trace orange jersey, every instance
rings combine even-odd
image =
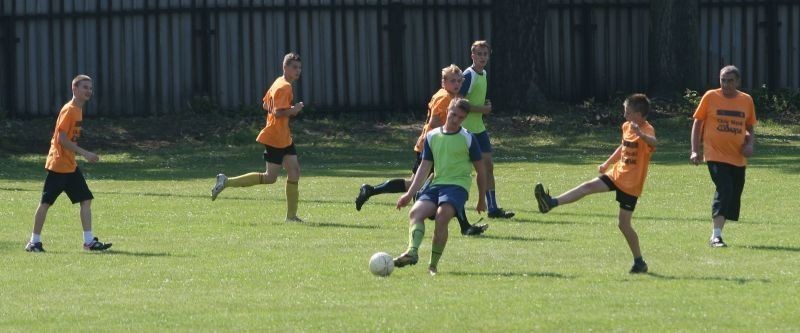
[[[632,128],[630,120],[622,125],[622,149],[620,159],[606,174],[612,181],[616,187],[627,194],[637,197],[641,195],[646,177],[651,155],[655,148],[649,145],[642,139],[638,136]],[[655,131],[649,122],[645,122],[639,126],[641,132],[646,135],[655,136]]]
[[[262,144],[277,148],[284,148],[292,145],[292,139],[289,127],[289,116],[279,117],[275,117],[275,112],[279,109],[284,109],[292,107],[293,94],[291,84],[282,76],[276,79],[263,98],[263,102],[267,104],[266,117],[266,125],[261,131],[257,137],[257,141]]]
[[[428,125],[433,117],[437,117],[442,125],[445,123],[447,116],[447,110],[452,98],[451,94],[442,88],[437,91],[432,97],[428,105],[428,111],[425,123],[423,127],[422,132],[418,139],[417,143],[415,144],[414,151],[421,153],[423,149],[423,146],[426,135],[432,128]]]
[[[742,146],[744,145],[747,127],[756,124],[754,104],[751,96],[740,91],[736,97],[730,98],[724,97],[721,88],[708,91],[703,97],[694,114],[695,119],[703,121],[702,133],[703,141],[703,155],[705,161],[721,162],[742,167],[747,165],[747,159],[742,153]]]
[[[58,173],[71,173],[75,171],[77,166],[74,151],[62,147],[59,137],[59,132],[64,132],[70,141],[76,142],[81,133],[82,117],[82,108],[75,105],[70,101],[63,106],[58,116],[45,166],[46,169]]]

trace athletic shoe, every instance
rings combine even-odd
[[[227,177],[223,174],[218,174],[216,177],[216,181],[215,185],[211,190],[211,198],[213,202],[217,197],[225,188],[225,183],[227,179]]]
[[[472,225],[464,232],[462,232],[462,235],[469,236],[477,236],[482,234],[489,228],[489,224],[479,224],[477,223]]]
[[[43,250],[42,242],[38,242],[34,243],[28,242],[25,248],[25,251],[30,252],[45,252],[44,248]]]
[[[502,218],[507,219],[511,218],[516,215],[515,214],[514,212],[510,211],[508,211],[508,212],[501,208],[497,208],[497,209],[491,211],[487,214],[489,218]]]
[[[356,207],[357,211],[360,211],[364,203],[371,197],[374,190],[373,186],[367,184],[363,184],[360,188],[359,194],[356,199],[355,202]]]
[[[103,243],[99,241],[97,237],[93,237],[95,238],[89,243],[84,243],[83,248],[84,246],[84,250],[89,251],[104,251],[112,247],[112,243]]]
[[[394,265],[396,267],[403,267],[409,265],[415,265],[418,261],[418,254],[411,255],[406,252],[400,255],[400,256],[393,259]]]
[[[648,267],[646,263],[642,262],[641,264],[635,263],[634,264],[631,269],[630,272],[632,274],[645,273],[648,271]]]
[[[429,266],[428,269],[429,274],[432,276],[436,276],[438,273],[437,268],[433,266]]]
[[[290,223],[303,223],[304,221],[298,217],[296,216],[294,217],[287,217],[285,220],[285,222]]]
[[[534,194],[538,204],[539,211],[542,213],[546,213],[550,211],[552,207],[551,208],[550,202],[552,201],[552,197],[550,196],[549,191],[545,191],[543,186],[541,183],[537,183],[535,187]]]
[[[709,245],[714,248],[716,248],[727,247],[726,242],[725,244],[721,236],[718,237],[712,237],[709,241]]]

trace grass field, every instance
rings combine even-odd
[[[376,196],[358,213],[352,205],[359,185],[407,175],[412,159],[409,149],[417,128],[396,124],[327,136],[308,130],[295,130],[302,167],[300,212],[305,224],[284,224],[283,177],[277,185],[225,190],[213,204],[208,195],[217,171],[232,175],[264,169],[252,126],[230,136],[247,138],[227,144],[206,142],[179,143],[157,150],[101,150],[101,164],[80,164],[97,199],[93,203],[95,235],[116,245],[106,253],[83,253],[78,210],[63,195],[51,209],[42,237],[47,254],[24,253],[44,177],[44,153],[0,154],[0,331],[495,331],[800,331],[800,189],[800,127],[761,123],[756,156],[750,160],[740,222],[729,222],[724,233],[729,248],[709,249],[711,184],[706,167],[688,165],[688,122],[682,118],[653,120],[661,144],[652,161],[648,180],[633,219],[651,273],[637,276],[627,274],[633,259],[616,225],[618,208],[612,193],[596,195],[544,215],[538,213],[532,194],[533,185],[540,180],[556,194],[595,176],[595,166],[613,151],[618,138],[618,126],[574,130],[566,135],[557,128],[536,125],[512,134],[494,133],[499,204],[518,213],[512,220],[488,220],[491,227],[483,237],[463,238],[452,224],[449,242],[435,278],[425,273],[433,227],[428,226],[419,265],[396,270],[389,278],[374,278],[367,269],[368,257],[381,250],[396,255],[406,247],[408,209],[394,210],[397,195]],[[81,145],[91,149],[94,142],[85,139]],[[479,216],[470,209],[469,218],[475,222]]]

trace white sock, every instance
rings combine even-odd
[[[712,237],[712,238],[721,237],[721,228],[713,228]]]
[[[41,242],[41,235],[39,234],[32,233],[30,240],[30,242],[35,244],[36,243]]]
[[[93,237],[92,232],[91,230],[87,231],[84,231],[83,234],[84,240],[84,244],[89,244],[93,241]]]

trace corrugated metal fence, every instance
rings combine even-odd
[[[439,84],[439,69],[452,62],[464,67],[470,65],[468,46],[474,39],[491,39],[491,0],[408,0],[396,3],[389,0],[117,0],[0,0],[0,109],[16,116],[53,115],[70,96],[69,81],[78,72],[94,76],[96,95],[86,113],[113,116],[160,114],[185,109],[201,96],[209,96],[213,102],[225,108],[260,105],[261,96],[281,70],[281,57],[288,51],[298,51],[304,59],[303,76],[296,87],[295,96],[322,112],[336,113],[353,111],[392,112],[410,107],[420,112]],[[545,45],[545,91],[550,98],[573,100],[594,96],[601,98],[620,92],[645,91],[648,83],[648,56],[649,0],[549,0]],[[718,69],[731,62],[743,69],[745,89],[765,83],[773,87],[800,87],[800,3],[791,1],[732,0],[700,0],[701,66],[704,88],[716,85]]]

